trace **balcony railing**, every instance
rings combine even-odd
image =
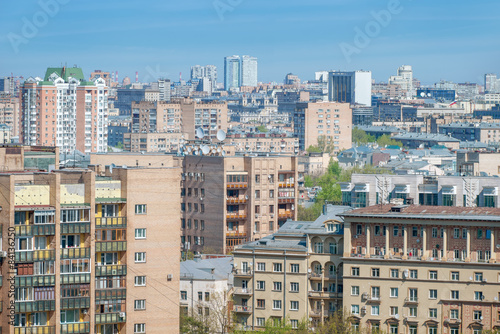
[[[228,182],[227,184],[227,188],[232,189],[240,188],[240,189],[244,188],[243,189],[248,187],[248,183],[246,182]]]
[[[406,297],[405,300],[405,304],[418,304],[418,298],[416,297]]]
[[[335,298],[340,296],[340,298],[342,294],[341,293],[337,293],[333,291],[325,291],[315,290],[311,290],[309,291],[308,292],[308,296],[312,298]]]
[[[234,294],[237,295],[251,295],[252,293],[252,289],[246,288],[235,288],[234,290]]]
[[[295,198],[291,197],[279,197],[278,199],[278,203],[283,204],[289,203],[293,203],[295,202]]]
[[[234,272],[234,276],[243,277],[249,277],[253,274],[251,269],[245,269],[247,270],[240,269],[236,269]]]
[[[247,235],[246,232],[230,231],[229,230],[226,234],[226,238],[246,238]]]
[[[55,224],[42,224],[40,225],[33,225],[33,235],[55,235]]]
[[[90,247],[87,247],[83,248],[65,248],[61,249],[61,259],[71,259],[86,258],[90,258]]]
[[[278,217],[281,218],[292,218],[294,217],[294,213],[291,211],[279,211],[278,213]]]
[[[55,300],[41,300],[37,301],[23,301],[15,302],[15,312],[18,313],[45,312],[48,311],[54,311],[55,309]]]
[[[126,251],[127,249],[127,242],[125,241],[105,241],[101,242],[97,242],[95,243],[95,247],[96,253],[99,252],[105,252],[114,251],[112,252],[121,251]]]
[[[95,317],[95,323],[98,324],[118,323],[122,323],[126,321],[125,311],[120,313],[108,313],[96,314]]]
[[[247,202],[247,201],[246,197],[228,197],[226,201],[227,204],[243,204]]]
[[[77,222],[73,223],[62,223],[60,224],[61,230],[61,234],[83,234],[90,233],[90,222]]]
[[[72,309],[89,308],[90,306],[90,297],[71,297],[69,298],[61,298],[61,309]]]
[[[252,312],[252,308],[251,306],[237,305],[233,305],[233,312],[240,313],[250,313]]]
[[[314,309],[309,312],[309,313],[311,317],[320,317],[321,315],[322,314],[320,309]],[[324,310],[323,312],[323,316],[326,317],[328,317],[330,315],[330,311],[328,310]],[[332,311],[331,313],[333,313]]]
[[[234,213],[228,212],[226,215],[226,219],[245,219],[247,218],[247,214],[245,213]]]
[[[55,260],[55,251],[54,249],[50,249],[48,250],[37,250],[33,251],[33,259],[34,261],[38,261]]]
[[[126,217],[98,217],[94,219],[96,223],[96,228],[126,228],[127,226],[127,221]]]
[[[126,289],[107,289],[105,290],[96,290],[96,300],[111,300],[122,299],[126,299]]]
[[[90,333],[90,323],[88,322],[78,322],[80,323],[62,324],[61,325],[61,334],[71,334]]]
[[[14,334],[55,334],[55,326],[38,326],[34,327],[15,327],[14,330]]]
[[[100,277],[101,276],[122,276],[127,274],[127,266],[125,265],[106,265],[104,266],[97,266],[95,267],[96,271],[96,276]]]
[[[284,181],[286,182],[280,181],[279,184],[279,188],[293,188],[295,184],[294,182],[290,181]]]

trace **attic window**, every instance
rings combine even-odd
[[[296,229],[299,229],[303,227],[303,226],[304,225],[300,224],[298,225],[297,225]]]
[[[391,212],[395,212],[399,213],[403,211],[403,209],[407,206],[403,205],[399,205],[401,206],[395,206],[391,207]]]
[[[327,224],[327,231],[329,232],[333,232],[335,231],[334,224]]]

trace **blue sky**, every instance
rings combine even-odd
[[[248,54],[259,58],[259,82],[281,81],[289,71],[298,75],[302,80],[313,79],[314,71],[332,69],[351,70],[358,69],[371,70],[376,81],[385,81],[402,64],[412,65],[415,77],[427,85],[442,79],[458,82],[482,82],[484,73],[500,73],[500,0],[484,0],[476,2],[460,0],[311,0],[307,1],[287,0],[185,0],[181,1],[79,0],[28,0],[16,1],[0,0],[0,75],[43,75],[47,66],[58,66],[65,63],[82,67],[86,76],[94,69],[119,72],[120,79],[127,75],[133,79],[137,70],[141,79],[164,76],[177,80],[180,71],[188,79],[191,65],[213,64],[218,66],[219,81],[223,81],[223,56],[237,54]],[[372,12],[387,11],[392,4],[396,9],[384,27],[375,21]],[[355,44],[356,29],[363,31],[370,27],[374,29],[366,45]],[[58,8],[50,15],[46,15],[40,3],[58,2]],[[358,48],[348,60],[342,51],[340,45]],[[26,26],[38,22],[37,32],[26,31]]]

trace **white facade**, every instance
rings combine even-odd
[[[388,84],[397,85],[401,87],[401,90],[405,92],[406,98],[410,98],[414,95],[413,92],[413,76],[412,67],[409,65],[403,65],[398,68],[396,76],[390,76]]]
[[[500,79],[496,77],[498,76],[495,74],[486,74],[485,77],[485,91],[488,93],[500,93]]]
[[[330,71],[328,78],[328,97],[330,102],[335,102],[355,104],[359,104],[367,106],[371,106],[372,76],[370,71],[355,71],[351,72],[341,71]]]
[[[171,91],[171,83],[169,79],[159,79],[157,83],[158,83],[159,97],[159,101],[170,101]]]
[[[238,88],[240,85],[240,72],[241,68],[240,63],[240,57],[236,55],[232,56],[225,57],[224,62],[224,86],[225,90],[229,90],[232,88]]]
[[[241,86],[257,86],[258,80],[258,68],[257,59],[258,58],[244,55],[241,62]]]

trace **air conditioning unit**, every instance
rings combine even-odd
[[[7,257],[7,252],[5,251],[0,251],[0,257]]]
[[[456,322],[457,323],[461,323],[461,319],[457,319]]]
[[[274,218],[274,214],[270,214],[270,217],[273,218]]]
[[[112,270],[112,275],[117,275],[117,270],[115,269]]]
[[[172,274],[168,274],[167,276],[167,280],[170,280],[168,281],[172,280],[173,276]]]
[[[394,316],[395,319],[399,319],[399,314],[397,314],[395,315]]]
[[[125,319],[126,315],[126,313],[124,312],[120,312],[119,315],[120,318]]]
[[[482,282],[485,283],[487,283],[487,279],[485,278],[483,278]]]

